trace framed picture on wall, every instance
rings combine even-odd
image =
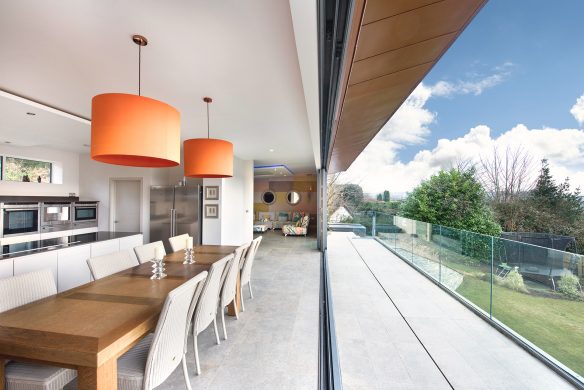
[[[204,217],[207,218],[218,218],[219,209],[218,204],[209,204],[205,205],[205,213]]]
[[[219,200],[219,187],[217,186],[206,186],[205,189],[205,200]]]

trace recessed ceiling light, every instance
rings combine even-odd
[[[26,114],[30,116],[34,116],[37,114],[33,112],[27,112]]]
[[[274,149],[269,149],[269,152],[274,152]]]

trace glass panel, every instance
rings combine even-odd
[[[24,159],[12,157],[4,157],[3,180],[12,181],[47,183],[51,183],[51,176],[52,164],[49,162]]]
[[[495,272],[493,288],[493,317],[500,321],[579,374],[584,376],[584,304],[581,286],[583,275],[583,257],[580,255],[514,241],[497,238],[495,248]]]
[[[439,252],[440,261],[439,278],[442,284],[451,290],[455,291],[479,307],[487,313],[490,313],[492,241],[491,237],[466,231],[441,226],[437,235],[432,240],[440,245]]]
[[[402,217],[394,216],[394,222],[396,227],[395,250],[398,254],[408,261],[412,261],[412,247],[413,241],[412,236],[413,232],[412,225],[413,221],[409,219]]]
[[[414,221],[415,227],[415,233],[413,238],[414,242],[413,249],[413,263],[434,279],[439,280],[440,272],[440,247],[434,240],[434,230],[432,224],[418,221]]]

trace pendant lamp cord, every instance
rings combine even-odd
[[[138,95],[141,96],[141,47],[143,46],[139,45],[138,44],[139,50],[139,60],[138,79]]]
[[[209,116],[209,102],[205,102],[207,103],[207,114],[208,130],[208,140],[210,137],[210,133]]]

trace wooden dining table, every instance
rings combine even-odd
[[[200,245],[195,247],[195,264],[184,265],[184,250],[165,255],[167,277],[159,280],[151,280],[152,263],[148,262],[56,295],[28,304],[0,314],[0,384],[0,389],[4,389],[4,362],[9,359],[34,362],[76,369],[78,373],[78,389],[117,389],[117,359],[145,336],[155,329],[165,298],[170,291],[201,272],[208,270],[212,264],[235,250],[235,246]],[[239,310],[239,295],[233,303],[235,310]]]

